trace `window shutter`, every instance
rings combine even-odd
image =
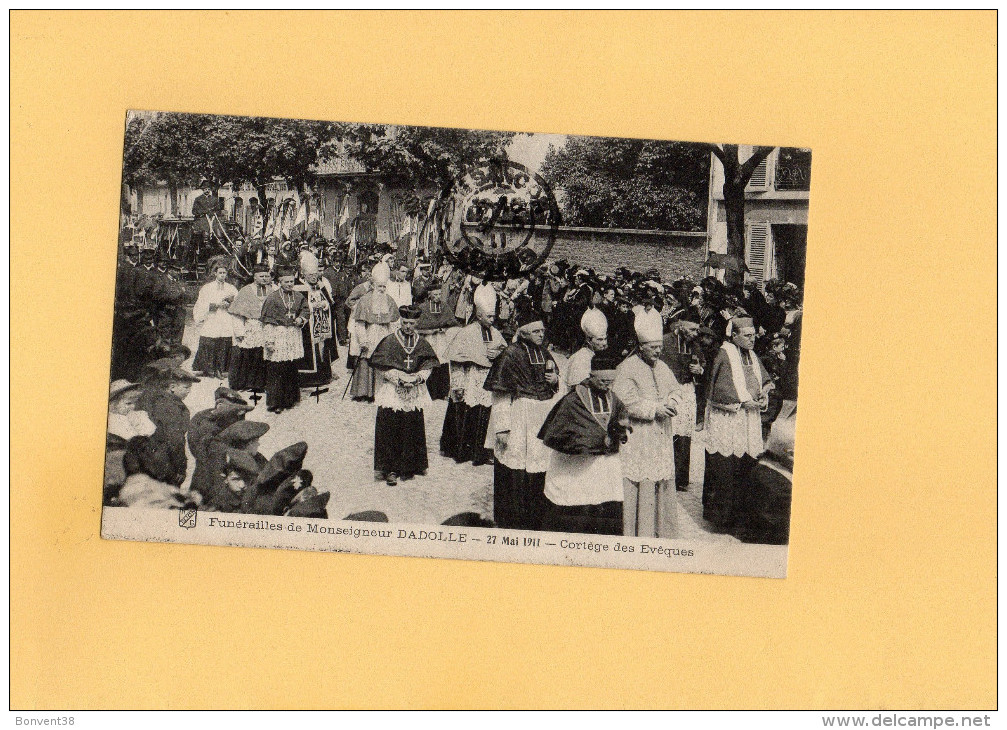
[[[747,190],[767,190],[769,181],[768,164],[768,156],[755,169],[746,187]]]
[[[767,249],[769,234],[769,223],[753,223],[748,226],[746,252],[746,262],[752,277],[757,283],[760,289],[764,286]]]

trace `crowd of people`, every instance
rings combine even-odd
[[[267,459],[256,450],[266,424],[243,420],[262,390],[270,412],[296,408],[303,390],[346,379],[344,397],[375,406],[374,476],[392,486],[424,475],[429,465],[424,413],[436,399],[448,401],[442,431],[429,440],[448,458],[493,470],[493,525],[503,528],[676,538],[678,531],[678,492],[690,490],[692,437],[704,433],[703,515],[713,530],[764,543],[787,541],[801,318],[800,290],[781,281],[730,289],[713,276],[664,282],[656,269],[639,273],[622,267],[608,275],[564,261],[547,262],[525,277],[490,282],[444,263],[436,267],[386,251],[347,262],[344,251],[318,240],[261,247],[248,263],[252,281],[237,281],[227,259],[212,260],[191,312],[200,337],[190,373],[181,366],[190,355],[181,344],[178,309],[182,298],[169,281],[152,287],[159,267],[128,252],[120,263],[114,351],[105,503],[169,507],[194,501],[209,509],[267,514],[324,514],[327,495],[311,486],[311,473],[302,467],[307,444],[296,444]],[[226,378],[213,408],[190,417],[183,401],[190,383],[199,377]],[[186,444],[197,466],[186,489]],[[155,333],[136,336],[136,321]]]

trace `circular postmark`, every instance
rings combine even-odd
[[[521,164],[507,160],[488,160],[469,168],[441,193],[438,207],[441,212],[440,224],[437,228],[439,247],[448,261],[458,268],[488,280],[500,280],[527,275],[544,262],[554,244],[560,220],[559,209],[551,189],[544,179]]]

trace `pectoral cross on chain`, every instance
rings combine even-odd
[[[407,354],[404,360],[407,372],[412,369],[413,359],[410,354]]]

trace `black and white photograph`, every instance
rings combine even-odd
[[[672,141],[131,110],[125,120],[102,512],[104,538],[786,578],[793,476],[812,152],[801,146]]]

